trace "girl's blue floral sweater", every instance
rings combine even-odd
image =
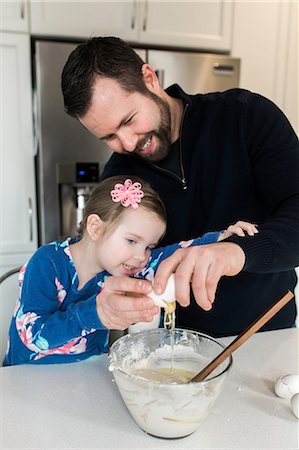
[[[98,355],[108,351],[109,330],[102,324],[96,309],[96,298],[103,288],[105,280],[110,274],[106,272],[99,273],[86,283],[84,287],[78,290],[78,276],[71,257],[69,245],[76,240],[69,238],[63,242],[56,241],[39,248],[28,262],[21,270],[19,276],[19,295],[9,330],[8,347],[3,366],[29,363],[40,364],[73,362],[85,359],[93,355]],[[134,276],[152,280],[159,264],[179,248],[217,242],[221,232],[211,232],[193,240],[185,241],[165,247],[154,249],[147,265],[142,271]]]

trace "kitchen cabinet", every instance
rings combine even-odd
[[[0,82],[1,99],[0,122],[1,131],[0,154],[1,161],[0,166],[0,270],[1,274],[7,269],[23,264],[37,247],[37,240],[34,163],[31,88],[30,55],[30,39],[28,34],[18,33],[0,32]]]
[[[223,1],[185,1],[181,2],[175,1],[150,1],[140,2],[139,41],[146,44],[167,45],[178,47],[184,47],[222,51],[230,51],[233,6],[233,2]]]
[[[0,31],[6,31],[27,32],[29,31],[28,8],[28,0],[12,1],[0,1]]]
[[[31,35],[79,38],[88,38],[92,36],[107,35],[115,35],[128,40],[137,40],[136,16],[139,2],[135,1],[116,1],[104,2],[100,1],[86,2],[65,1],[57,2],[43,0],[39,1],[30,1],[30,15],[31,29]]]
[[[114,35],[133,43],[203,49],[222,51],[230,50],[233,6],[233,2],[228,2],[224,0],[214,1],[165,1],[149,0],[139,1],[135,0],[102,2],[79,2],[67,1],[61,2],[39,1],[30,1],[30,10],[31,34],[36,35],[77,38],[86,38],[93,36]]]

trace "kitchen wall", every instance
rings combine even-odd
[[[298,2],[281,0],[271,1],[245,1],[239,0],[235,2],[232,37],[232,56],[238,56],[242,59],[240,86],[258,92],[274,101],[286,114],[298,134],[299,129],[298,106]]]

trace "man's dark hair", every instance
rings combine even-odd
[[[74,117],[81,117],[88,111],[91,101],[93,86],[96,78],[100,76],[105,77],[112,78],[119,82],[120,86],[128,92],[136,92],[147,93],[147,89],[143,81],[141,68],[144,63],[142,59],[137,55],[129,45],[120,39],[115,37],[97,37],[92,38],[81,44],[71,53],[65,65],[62,73],[61,82],[62,91],[64,99],[64,107],[67,114]]]

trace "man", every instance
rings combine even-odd
[[[138,175],[149,181],[160,194],[165,204],[168,216],[168,230],[160,245],[192,238],[207,231],[226,228],[239,219],[259,224],[259,232],[256,236],[232,237],[223,242],[179,251],[163,263],[156,274],[154,288],[157,293],[163,291],[170,272],[175,272],[176,294],[179,304],[177,325],[183,327],[197,329],[215,336],[238,334],[271,304],[288,290],[294,291],[296,283],[295,267],[299,264],[299,185],[298,178],[299,158],[298,139],[283,113],[269,100],[245,90],[235,89],[220,93],[187,95],[177,84],[163,91],[153,69],[142,61],[130,47],[118,38],[92,38],[77,47],[69,57],[62,74],[62,87],[66,112],[79,119],[83,126],[98,138],[105,141],[114,152],[104,171],[103,178],[118,174]],[[102,293],[103,302],[111,308],[110,315],[121,316],[123,329],[132,319],[132,309],[140,311],[139,320],[150,320],[155,312],[153,305],[144,295],[151,289],[145,282],[129,279],[111,277]],[[286,328],[294,325],[296,314],[295,301],[291,301],[263,329]],[[194,294],[190,303],[190,281]],[[131,293],[140,294],[137,300]]]

